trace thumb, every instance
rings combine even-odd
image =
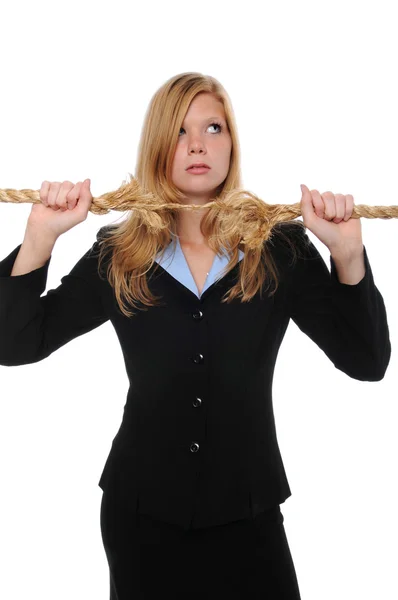
[[[93,199],[90,189],[90,178],[83,181],[81,186],[79,196],[79,200],[78,204],[83,210],[85,212],[89,210]]]
[[[84,181],[82,186],[83,190],[83,196],[87,199],[92,199],[92,195],[90,190],[90,186],[91,182],[89,178],[85,180]]]
[[[301,205],[301,210],[302,216],[304,221],[310,222],[311,218],[313,218],[314,214],[314,209],[312,201],[312,197],[309,188],[303,184],[299,184],[302,192]]]

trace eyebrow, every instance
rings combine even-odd
[[[203,122],[204,122],[215,119],[219,119],[225,121],[225,118],[221,116],[213,116],[209,117],[203,120]],[[185,120],[184,121],[185,123]]]

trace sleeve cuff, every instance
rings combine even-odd
[[[356,284],[346,284],[339,281],[336,265],[332,255],[329,256],[330,260],[331,271],[330,272],[332,285],[336,292],[347,295],[352,295],[359,294],[365,291],[368,291],[370,287],[374,285],[373,275],[371,267],[369,262],[365,245],[363,245],[363,252],[365,268],[365,274],[361,280]]]
[[[21,275],[11,276],[11,272],[22,244],[20,244],[7,256],[2,260],[0,262],[0,289],[2,293],[8,289],[12,290],[16,290],[19,288],[22,290],[26,289],[27,287],[33,291],[40,294],[45,291],[49,266],[52,256],[49,257],[49,258],[43,266]]]

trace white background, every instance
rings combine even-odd
[[[93,196],[117,189],[135,166],[138,141],[146,108],[154,92],[170,77],[186,71],[199,71],[217,77],[231,96],[240,135],[244,186],[269,203],[299,203],[301,182],[313,189],[353,195],[356,204],[397,205],[398,89],[396,85],[397,27],[394,2],[315,1],[285,2],[141,2],[30,2],[17,0],[1,8],[0,65],[0,188],[39,189],[43,180],[79,182],[90,176]],[[291,321],[278,357],[273,390],[278,439],[293,495],[281,507],[303,600],[394,600],[398,599],[397,564],[397,357],[395,349],[398,333],[396,268],[398,220],[362,220],[363,237],[374,277],[386,305],[392,348],[391,362],[381,382],[359,382],[338,371],[323,352]],[[0,452],[1,460],[0,533],[1,591],[5,599],[38,598],[45,600],[109,599],[109,572],[100,532],[101,489],[96,485],[121,420],[128,385],[121,349],[110,322],[84,336],[77,338],[40,363],[16,367],[0,366]],[[87,220],[61,237],[53,250],[46,290],[54,288],[92,244],[99,227],[120,218],[121,213],[114,211],[101,217],[89,213]],[[31,205],[0,204],[0,259],[4,258],[22,241]],[[328,249],[309,231],[310,236],[330,268]]]

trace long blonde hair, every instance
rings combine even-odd
[[[175,76],[166,81],[153,95],[146,113],[141,133],[135,175],[143,190],[155,194],[165,202],[180,204],[184,202],[184,195],[173,185],[171,175],[172,163],[180,129],[190,104],[196,95],[202,92],[210,93],[223,104],[226,119],[232,142],[229,172],[225,180],[215,192],[222,201],[224,195],[234,189],[242,189],[240,165],[240,149],[234,112],[228,94],[220,83],[214,77],[195,72],[187,72]],[[128,317],[135,316],[128,308],[128,303],[134,308],[145,310],[144,306],[155,306],[160,298],[151,294],[146,274],[156,262],[157,254],[161,259],[171,240],[176,245],[177,211],[163,211],[161,217],[168,226],[155,234],[150,232],[138,211],[130,210],[126,218],[118,224],[104,227],[106,234],[99,241],[99,269],[106,252],[111,249],[111,256],[107,270],[107,278],[113,289],[121,312]],[[230,260],[223,272],[224,276],[237,265],[239,257],[239,249],[244,250],[244,258],[240,261],[238,282],[225,294],[222,302],[230,302],[239,296],[242,302],[248,302],[260,289],[260,295],[267,278],[275,283],[274,294],[278,287],[277,269],[265,242],[260,250],[244,249],[235,233],[228,241]],[[219,224],[216,212],[211,206],[202,218],[200,229],[210,248],[218,254],[224,251],[218,240]],[[273,229],[280,234],[285,225],[293,224],[305,229],[301,220],[280,223]]]

